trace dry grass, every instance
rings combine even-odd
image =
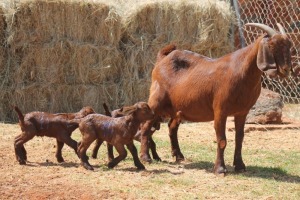
[[[106,166],[106,146],[100,148],[99,159],[90,161],[96,167],[94,172],[88,171],[79,166],[79,160],[74,154],[73,149],[64,146],[63,154],[67,163],[57,164],[54,154],[55,150],[55,140],[48,138],[35,138],[26,144],[28,154],[29,164],[25,166],[18,165],[14,157],[13,144],[13,139],[19,132],[19,125],[9,124],[0,124],[1,131],[0,135],[1,139],[0,144],[2,148],[0,154],[1,158],[0,173],[1,177],[0,184],[0,194],[2,199],[80,199],[177,199],[299,199],[300,195],[300,147],[298,142],[300,138],[299,130],[275,131],[254,131],[245,134],[243,157],[248,169],[246,173],[234,174],[232,166],[234,142],[234,132],[227,132],[228,144],[225,155],[225,159],[229,172],[226,177],[218,177],[212,174],[212,169],[216,152],[216,147],[214,131],[211,123],[191,123],[181,125],[179,132],[179,139],[183,153],[186,157],[186,161],[179,164],[174,163],[174,159],[170,155],[170,147],[166,124],[163,124],[162,129],[153,135],[158,147],[158,152],[164,161],[146,164],[146,171],[136,171],[130,156],[113,170],[109,170]],[[77,130],[73,136],[77,141],[80,137]]]

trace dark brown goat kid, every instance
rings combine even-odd
[[[244,136],[244,127],[246,117],[250,109],[255,103],[261,91],[261,77],[263,72],[272,77],[278,75],[282,77],[287,77],[292,69],[290,51],[291,43],[286,34],[282,26],[277,23],[280,33],[263,24],[251,23],[245,25],[256,27],[268,33],[261,36],[253,43],[246,47],[217,59],[213,59],[188,51],[176,50],[175,45],[170,45],[162,49],[158,54],[156,63],[152,73],[152,81],[148,103],[150,107],[157,116],[171,118],[169,122],[169,133],[173,155],[179,161],[185,159],[179,148],[177,133],[180,122],[176,118],[176,112],[181,111],[181,119],[196,122],[214,121],[214,125],[217,141],[217,156],[214,167],[214,174],[225,174],[227,171],[224,160],[224,152],[227,142],[225,133],[226,125],[226,120],[228,116],[234,116],[236,134],[235,135],[235,149],[233,165],[236,171],[242,171],[246,169],[245,165],[242,159],[242,144]],[[148,139],[151,126],[155,120],[145,122],[142,133],[141,159],[147,161],[151,159],[146,154],[148,147]]]
[[[153,119],[154,114],[146,102],[140,102],[128,107],[124,107],[122,113],[123,117],[115,118],[99,114],[92,114],[82,119],[78,120],[72,120],[72,122],[79,125],[79,129],[82,135],[82,141],[79,142],[78,150],[78,154],[81,160],[82,166],[89,170],[93,170],[93,167],[89,164],[88,159],[86,152],[88,148],[93,141],[97,139],[100,144],[104,141],[108,142],[115,147],[119,154],[116,158],[114,158],[108,163],[108,167],[111,168],[115,167],[119,162],[126,158],[127,152],[124,146],[125,144],[133,156],[135,166],[139,169],[145,169],[144,165],[139,160],[136,147],[134,145],[133,140],[139,127],[142,122]]]
[[[82,108],[79,112],[75,113],[61,113],[55,114],[43,112],[32,112],[28,113],[24,116],[18,107],[14,106],[15,111],[18,113],[20,128],[21,126],[22,133],[15,138],[14,143],[15,153],[17,161],[21,164],[26,164],[27,158],[27,153],[24,147],[24,143],[30,140],[35,136],[45,136],[52,137],[56,138],[57,142],[56,158],[58,162],[64,162],[61,151],[65,143],[73,149],[77,155],[77,142],[72,139],[71,136],[72,132],[79,126],[77,125],[70,125],[68,122],[69,120],[82,118],[90,114],[95,113],[91,107],[86,107]]]
[[[160,129],[160,123],[158,122],[156,122],[151,129],[151,133],[149,139],[149,147],[151,151],[153,158],[154,159],[158,161],[162,161],[161,160],[157,153],[156,149],[156,145],[151,136],[155,131]],[[124,115],[123,111],[124,107],[114,110],[111,113],[108,108],[108,107],[104,102],[103,106],[105,111],[105,115],[108,116],[115,118],[121,117],[125,116]],[[94,147],[92,151],[92,156],[93,158],[97,158],[97,154],[102,142],[98,140],[97,139]],[[113,146],[108,143],[107,142],[108,156],[108,160],[110,161],[114,158],[113,151]],[[140,130],[141,130],[140,127],[134,137],[134,140],[141,142],[141,137]],[[142,126],[142,125],[143,124],[139,125]]]

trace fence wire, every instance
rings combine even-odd
[[[263,87],[276,92],[280,94],[284,101],[287,112],[287,117],[297,120],[300,120],[300,56],[299,52],[300,50],[300,0],[232,0],[231,2],[236,12],[238,21],[238,25],[240,29],[240,32],[236,31],[235,40],[235,46],[239,48],[244,43],[247,45],[254,41],[258,36],[262,34],[262,31],[253,27],[245,27],[244,24],[248,23],[263,23],[277,30],[278,30],[276,23],[280,23],[284,28],[293,45],[291,49],[292,59],[292,66],[294,70],[294,74],[291,74],[288,78],[284,79],[279,78],[271,79],[263,74],[262,81],[262,85]]]

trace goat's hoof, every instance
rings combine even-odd
[[[214,170],[214,174],[218,176],[225,176],[227,172],[227,171],[226,167],[218,166],[220,167],[215,167]]]
[[[65,162],[63,158],[57,158],[57,162],[60,163]]]
[[[26,161],[24,160],[20,160],[18,161],[20,165],[26,165]]]
[[[113,168],[116,166],[113,162],[109,162],[108,164],[108,168],[112,169]]]
[[[145,170],[145,166],[142,164],[138,165],[136,165],[137,169],[140,170]]]
[[[152,159],[147,155],[142,155],[141,157],[140,155],[140,160],[147,163],[151,163],[152,161]]]
[[[235,172],[245,172],[246,170],[246,169],[245,165],[241,166],[235,166]]]
[[[152,157],[154,158],[153,159],[159,162],[162,161],[160,157],[157,155]]]
[[[90,170],[94,170],[92,166],[90,164],[84,163],[82,165],[85,169]]]

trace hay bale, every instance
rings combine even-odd
[[[74,112],[87,105],[94,105],[95,109],[99,109],[104,100],[116,108],[119,104],[118,92],[114,90],[108,92],[112,96],[108,101],[108,97],[100,96],[104,94],[103,89],[103,85],[110,85],[107,87],[120,87],[119,81],[121,80],[120,65],[124,62],[122,54],[119,48],[119,43],[121,36],[121,22],[120,17],[116,12],[114,7],[109,4],[90,1],[59,0],[55,1],[42,1],[28,0],[16,5],[15,12],[10,15],[9,33],[7,41],[10,46],[9,52],[11,60],[11,70],[9,76],[11,79],[10,87],[13,94],[11,102],[15,103],[25,112],[29,112],[35,110],[40,110],[50,112]],[[98,96],[93,98],[90,96]]]
[[[233,16],[229,3],[217,0],[213,1],[156,1],[144,1],[133,6],[124,19],[124,35],[122,38],[122,47],[124,51],[126,59],[126,65],[124,73],[126,77],[132,77],[123,85],[127,85],[127,89],[133,92],[132,98],[127,100],[131,102],[147,99],[150,82],[151,73],[156,59],[157,52],[164,46],[170,43],[175,43],[179,48],[188,49],[201,54],[212,57],[218,57],[232,50],[228,35]],[[141,90],[133,85],[140,80],[146,80],[143,87],[146,89],[142,95],[138,92]]]

